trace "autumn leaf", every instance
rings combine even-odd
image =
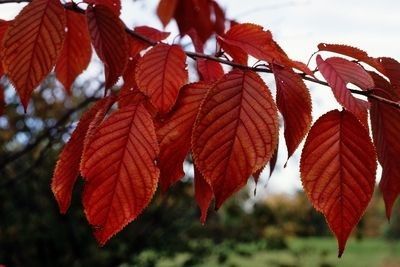
[[[351,112],[334,110],[327,113],[320,117],[311,128],[302,152],[300,169],[303,186],[310,200],[315,208],[324,214],[330,228],[337,238],[339,247],[339,258],[345,249],[347,239],[353,229],[359,221],[372,197],[375,183],[376,161],[375,150],[367,130]]]
[[[380,63],[376,58],[371,57],[364,51],[358,48],[346,45],[320,43],[318,46],[319,51],[327,51],[336,53],[350,57],[351,57],[357,60],[365,63],[371,66],[376,69],[380,72],[384,74],[385,73],[384,69]]]
[[[66,10],[66,26],[67,28],[64,45],[56,64],[55,70],[57,78],[63,85],[66,90],[71,94],[71,86],[78,75],[82,73],[87,67],[90,61],[92,52],[89,34],[85,17],[81,14],[79,14],[70,10]]]
[[[120,16],[121,10],[121,0],[85,0],[83,1],[93,6],[100,5],[106,6],[109,9],[118,17]]]
[[[118,79],[123,73],[128,62],[129,55],[128,44],[124,27],[122,22],[115,13],[113,13],[107,6],[99,5],[94,6],[88,6],[86,13],[87,20],[92,43],[99,58],[103,61],[105,68],[105,73],[106,89],[111,88],[118,80]]]
[[[247,64],[247,58],[244,58],[244,54],[246,53],[258,59],[273,63],[280,63],[286,61],[285,57],[278,49],[273,40],[271,32],[263,30],[264,27],[253,24],[246,23],[233,26],[225,35],[217,37],[222,48],[235,59],[238,63]]]
[[[179,0],[175,10],[174,17],[177,23],[181,36],[184,36],[191,28],[195,29],[199,36],[202,41],[206,42],[214,31],[214,24],[211,18],[215,15],[211,12],[213,11],[210,5],[209,0]]]
[[[355,98],[347,87],[347,83],[362,84],[364,88],[367,87],[373,88],[374,84],[369,82],[370,77],[363,81],[364,78],[368,77],[368,73],[355,63],[337,58],[328,58],[325,62],[319,54],[316,59],[319,71],[328,83],[331,88],[336,99],[340,104],[355,115],[363,124],[367,126],[367,110],[369,106],[368,103],[362,100]]]
[[[214,61],[202,58],[197,58],[196,60],[197,68],[200,78],[200,80],[208,82],[212,82],[217,80],[223,76],[224,74],[223,68],[219,62]],[[204,53],[204,44],[199,37],[197,33],[194,29],[191,29],[188,33],[189,37],[191,38],[196,52],[199,53]]]
[[[163,191],[165,191],[173,184],[184,176],[183,168],[183,164],[191,146],[191,140],[192,130],[201,102],[210,86],[204,83],[195,83],[186,85],[182,88],[176,104],[171,112],[163,121],[158,124],[156,132],[160,146],[159,164],[160,170],[160,184]]]
[[[169,23],[170,21],[173,17],[179,0],[160,0],[160,1],[157,8],[157,14],[163,25],[165,28]]]
[[[195,198],[201,212],[200,223],[205,224],[207,218],[208,212],[208,210],[211,204],[213,198],[213,194],[211,186],[207,182],[202,175],[194,165],[194,184]]]
[[[276,100],[279,111],[282,113],[284,120],[284,127],[285,129],[284,134],[288,151],[288,160],[295,151],[309,130],[312,121],[312,117],[311,113],[312,109],[311,101],[311,97],[309,92],[301,77],[290,69],[277,66],[272,66],[273,71],[275,78],[277,91]]]
[[[388,219],[390,219],[394,203],[400,194],[400,163],[398,155],[400,155],[400,145],[398,139],[398,134],[400,131],[400,110],[393,107],[370,98],[371,105],[370,118],[371,122],[371,126],[374,143],[376,147],[378,159],[382,167],[382,174],[379,186],[382,193],[386,208],[386,215]],[[389,82],[377,74],[371,73],[372,76],[378,89],[374,90],[374,94],[389,99],[396,101],[400,101],[400,98],[397,94],[397,92]]]
[[[98,129],[88,149],[88,157],[83,159],[83,174],[87,181],[84,188],[83,201],[86,216],[89,222],[93,226],[95,237],[102,246],[114,235],[138,216],[149,203],[156,190],[159,174],[155,161],[158,154],[158,146],[152,118],[145,108],[141,104],[127,106],[113,113]]]
[[[54,171],[51,186],[52,191],[58,203],[61,213],[65,214],[70,205],[72,192],[75,183],[78,177],[81,158],[83,151],[85,138],[90,125],[93,121],[98,113],[105,113],[108,109],[110,105],[109,97],[96,102],[90,109],[83,114],[76,128],[72,134],[70,139],[66,144],[61,152]]]
[[[256,73],[249,71],[233,70],[222,78],[211,87],[202,103],[194,128],[192,139],[192,150],[196,166],[211,186],[215,195],[217,209],[231,195],[245,185],[251,174],[266,164],[271,157],[277,144],[278,132],[278,125],[277,110],[268,88]]]
[[[66,23],[64,10],[61,4],[58,0],[34,0],[24,8],[11,23],[3,39],[3,43],[2,58],[4,71],[7,75],[16,89],[23,105],[26,110],[31,95],[33,91],[44,79],[51,71],[61,51],[64,40]]]
[[[188,73],[186,69],[186,55],[180,46],[174,45],[169,45],[160,43],[147,52],[138,62],[136,73],[136,81],[139,88],[145,95],[149,96],[152,104],[162,113],[168,112],[172,107],[176,101],[180,89],[187,81],[188,77]]]
[[[400,91],[400,64],[397,60],[390,58],[384,57],[382,57],[378,59],[380,63],[383,66],[385,77],[386,75],[389,79],[391,83],[397,89],[395,90]]]
[[[170,34],[169,32],[163,32],[151,27],[145,26],[137,26],[139,27],[135,27],[133,31],[138,34],[145,37],[153,42],[159,42],[167,38]],[[137,56],[141,51],[151,46],[148,42],[134,38],[130,38],[129,40],[130,44],[130,56],[133,57]]]

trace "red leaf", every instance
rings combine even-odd
[[[1,44],[5,34],[9,26],[9,21],[1,20],[0,18],[0,79],[4,74],[4,72],[2,64],[2,52],[3,48]]]
[[[52,69],[58,57],[63,45],[65,33],[65,15],[63,7],[58,0],[34,0],[24,8],[10,25],[3,39],[3,46],[2,57],[4,70],[19,94],[22,104],[26,110],[31,95],[33,91],[44,79]]]
[[[210,81],[212,82],[217,80],[223,76],[224,72],[222,67],[220,63],[202,58],[197,58],[196,61],[197,66],[197,70],[202,81]],[[200,39],[197,33],[194,29],[191,29],[188,33],[188,34],[192,40],[196,52],[201,53],[205,52],[204,51],[204,44]]]
[[[284,134],[288,151],[288,160],[294,152],[307,133],[311,125],[312,119],[311,110],[312,112],[311,98],[308,90],[301,77],[290,69],[282,68],[278,66],[272,66],[275,77],[277,92],[276,100],[279,111],[281,112],[284,118],[285,131]]]
[[[152,104],[162,113],[166,113],[171,109],[175,102],[179,92],[179,89],[187,82],[188,76],[185,60],[186,60],[186,55],[180,46],[176,45],[169,45],[160,43],[154,47],[141,58],[138,63],[136,73],[136,79],[139,89],[148,96],[149,96]]]
[[[217,38],[222,48],[235,59],[238,63],[246,64],[247,62],[243,56],[244,52],[258,59],[270,62],[277,63],[286,62],[287,58],[281,53],[272,38],[272,35],[270,31],[264,31],[262,26],[247,23],[245,24],[239,24],[234,26],[224,35]]]
[[[210,86],[203,83],[196,83],[186,85],[182,88],[178,100],[171,113],[164,121],[159,124],[156,131],[160,147],[159,163],[160,171],[160,184],[163,191],[165,191],[173,184],[184,176],[182,166],[191,146],[191,138],[192,130],[201,102]]]
[[[80,169],[82,176],[84,172],[83,159],[90,157],[90,152],[88,152],[88,150],[99,127],[104,120],[107,114],[112,106],[115,102],[117,98],[113,95],[112,95],[107,98],[107,104],[104,105],[104,108],[99,110],[94,117],[89,125],[88,130],[87,130],[84,142],[82,155],[80,165]]]
[[[214,31],[214,24],[211,20],[212,13],[211,7],[209,4],[209,0],[183,0],[179,1],[174,14],[181,36],[184,36],[190,29],[194,28],[199,35],[200,39],[204,42],[209,38]]]
[[[160,0],[160,1],[157,8],[157,14],[162,23],[165,28],[173,17],[179,0]]]
[[[195,174],[194,178],[195,198],[201,212],[201,215],[200,220],[202,224],[205,224],[207,217],[209,207],[213,198],[213,194],[212,189],[210,185],[204,178],[202,175],[194,165],[194,167]]]
[[[58,79],[63,85],[66,90],[71,94],[71,86],[78,75],[82,73],[88,66],[91,58],[91,52],[92,54],[90,39],[86,21],[83,15],[70,10],[66,10],[66,20],[67,30],[64,43],[63,48],[56,64],[55,71]]]
[[[136,218],[149,203],[156,190],[159,173],[155,163],[158,152],[158,145],[151,116],[142,105],[130,105],[115,112],[99,127],[88,149],[88,157],[83,159],[83,175],[87,178],[83,198],[83,203],[87,219],[94,229],[94,233],[99,243],[103,245],[114,235],[130,222]]]
[[[373,67],[382,73],[385,73],[384,70],[378,60],[369,56],[366,52],[358,48],[350,46],[345,45],[333,44],[320,43],[318,46],[319,51],[327,51],[332,52],[351,57],[367,64]]]
[[[398,141],[398,134],[400,131],[400,110],[384,103],[371,99],[371,109],[370,113],[371,125],[374,143],[376,147],[378,159],[383,168],[380,184],[380,189],[382,192],[385,203],[387,217],[389,220],[392,212],[393,204],[400,194],[400,164],[398,155],[400,155],[400,145]],[[399,97],[393,94],[393,89],[389,83],[383,78],[376,74],[377,75],[373,75],[376,85],[380,90],[374,91],[374,94],[392,100],[398,101]]]
[[[108,109],[110,104],[108,98],[99,101],[83,114],[76,128],[72,134],[70,140],[68,141],[60,154],[59,159],[55,168],[52,180],[51,187],[53,193],[58,203],[61,213],[65,214],[70,205],[72,190],[79,174],[79,168],[84,146],[84,140],[90,125],[98,113],[105,113]]]
[[[266,164],[271,157],[276,147],[278,135],[278,125],[277,110],[268,88],[256,73],[249,71],[234,70],[223,77],[211,87],[202,103],[194,128],[192,139],[192,150],[196,165],[207,181],[212,187],[216,200],[216,208],[219,208],[224,201],[235,192],[245,185],[250,175]]]
[[[225,31],[225,24],[226,20],[225,13],[216,1],[211,1],[211,7],[212,7],[215,18],[214,25],[214,29],[217,34],[223,34]]]
[[[388,77],[393,86],[396,87],[397,94],[399,94],[400,88],[400,63],[394,59],[382,57],[378,59],[384,70],[384,74]]]
[[[338,58],[330,58],[325,61],[318,55],[316,59],[319,70],[331,88],[335,97],[340,104],[355,115],[364,125],[368,125],[367,120],[367,115],[368,103],[362,100],[355,98],[351,93],[347,87],[347,83],[351,82],[354,83],[359,83],[364,76],[365,79],[365,71],[361,67],[354,63],[347,61],[338,60]],[[360,68],[354,67],[356,66]],[[373,81],[372,84],[373,87]]]
[[[351,232],[361,218],[372,196],[375,183],[375,174],[377,165],[374,146],[371,141],[367,130],[350,112],[334,110],[320,117],[311,128],[302,152],[300,169],[303,186],[310,200],[315,208],[324,214],[329,226],[337,238],[339,247],[339,258],[345,249],[346,242]]]
[[[103,62],[105,66],[105,73],[106,89],[111,88],[118,80],[118,79],[123,73],[128,62],[128,45],[124,26],[122,22],[108,7],[100,5],[93,6],[95,7],[90,6],[87,8],[86,13],[89,29],[91,35],[92,43],[98,56]]]
[[[134,32],[139,34],[149,39],[153,42],[159,42],[167,38],[170,34],[169,32],[163,32],[151,27],[145,26],[137,26],[139,27],[135,27]],[[137,55],[143,50],[151,46],[150,45],[150,44],[146,42],[134,38],[130,38],[130,46],[131,44],[130,53],[131,57],[133,57]]]
[[[121,1],[119,0],[85,0],[83,1],[94,6],[98,5],[102,5],[107,7],[108,8],[118,17],[120,16],[121,10]]]
[[[213,61],[205,59],[197,59],[198,70],[202,81],[211,82],[217,81],[219,79],[224,75],[224,72],[222,67],[220,63]]]

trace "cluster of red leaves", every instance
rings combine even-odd
[[[66,212],[70,204],[73,187],[79,174],[84,178],[83,204],[86,216],[100,244],[104,244],[127,224],[136,218],[150,202],[159,184],[164,192],[184,176],[182,165],[189,154],[193,157],[195,197],[201,209],[201,222],[205,222],[208,208],[214,198],[216,209],[229,197],[244,186],[250,176],[258,178],[263,168],[270,162],[271,171],[276,163],[279,125],[278,112],[282,115],[284,123],[284,135],[289,158],[308,134],[301,157],[301,177],[305,191],[315,208],[323,213],[339,244],[339,256],[343,253],[346,241],[363,214],[372,196],[378,159],[384,170],[380,184],[389,217],[394,202],[400,193],[400,144],[396,137],[400,129],[400,110],[372,98],[369,103],[354,96],[347,84],[355,84],[365,95],[372,94],[394,101],[400,101],[400,64],[391,58],[372,58],[363,51],[349,46],[320,44],[319,50],[337,53],[347,57],[316,58],[318,70],[331,88],[336,99],[343,107],[342,111],[334,110],[323,115],[312,125],[312,106],[310,94],[302,78],[314,79],[314,74],[305,64],[292,60],[274,40],[271,32],[253,24],[236,24],[225,32],[225,27],[228,23],[220,6],[214,0],[161,0],[157,12],[164,26],[174,17],[182,35],[188,34],[192,38],[196,53],[203,53],[205,41],[216,33],[220,51],[216,54],[224,54],[232,59],[233,70],[226,73],[218,61],[205,57],[197,59],[198,82],[188,84],[187,53],[179,46],[160,42],[170,34],[145,26],[128,31],[119,17],[121,5],[119,1],[91,0],[85,12],[72,3],[62,5],[58,0],[32,0],[12,22],[0,21],[1,57],[4,72],[17,91],[25,108],[33,91],[54,67],[58,79],[68,91],[76,78],[89,64],[92,45],[105,66],[105,88],[110,89],[122,76],[124,82],[117,97],[112,93],[95,103],[81,118],[69,141],[62,151],[54,173],[51,187],[62,213]],[[249,55],[263,62],[274,75],[276,83],[276,101],[255,68],[247,67]],[[376,70],[367,71],[364,63]],[[369,125],[371,125],[373,141],[370,136]],[[119,108],[112,108],[117,101]]]

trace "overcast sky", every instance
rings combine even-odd
[[[354,0],[338,0],[334,1],[322,0],[282,0],[278,1],[258,0],[217,0],[226,11],[228,17],[243,22],[250,22],[259,24],[272,31],[274,37],[292,58],[306,62],[311,54],[316,51],[319,42],[346,44],[356,46],[365,50],[372,56],[387,56],[400,59],[400,0],[366,0],[362,1]],[[299,151],[289,160],[287,168],[283,169],[282,166],[286,158],[285,148],[281,142],[279,161],[279,170],[271,179],[266,190],[259,189],[258,191],[269,192],[291,192],[301,187],[298,165],[299,159]],[[128,0],[123,0],[122,20],[129,26],[146,24],[161,29],[161,25],[154,13],[158,0],[140,0],[134,3]],[[308,84],[314,101],[313,114],[314,120],[324,113],[333,108],[338,108],[337,104],[332,101],[333,97],[328,88]],[[12,19],[25,4],[8,4],[0,6],[0,19]],[[176,32],[176,25],[172,22],[167,29],[172,32]],[[266,175],[264,173],[260,188],[266,183]],[[267,79],[267,83],[273,87],[272,83]]]

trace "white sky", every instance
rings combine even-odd
[[[366,0],[362,1],[352,0],[280,0],[217,0],[226,11],[228,17],[241,22],[250,22],[258,24],[272,31],[274,37],[291,58],[306,62],[311,54],[316,51],[319,42],[346,44],[356,46],[365,50],[372,56],[387,56],[400,59],[400,0]],[[286,159],[286,149],[281,141],[278,163],[279,171],[273,175],[266,190],[261,189],[266,183],[266,174],[264,174],[258,192],[290,192],[301,187],[298,165],[299,159],[299,151],[289,160],[287,169],[282,167]],[[122,18],[128,26],[149,25],[161,29],[161,24],[155,15],[155,10],[158,0],[142,0],[135,3],[128,0],[123,0]],[[313,114],[314,120],[327,111],[338,106],[332,101],[333,97],[328,88],[308,84],[314,101]],[[7,4],[0,6],[0,19],[12,19],[25,4]],[[175,23],[170,23],[166,30],[176,33],[176,27]],[[268,85],[273,88],[273,84],[266,75]],[[171,40],[177,35],[172,34]]]

